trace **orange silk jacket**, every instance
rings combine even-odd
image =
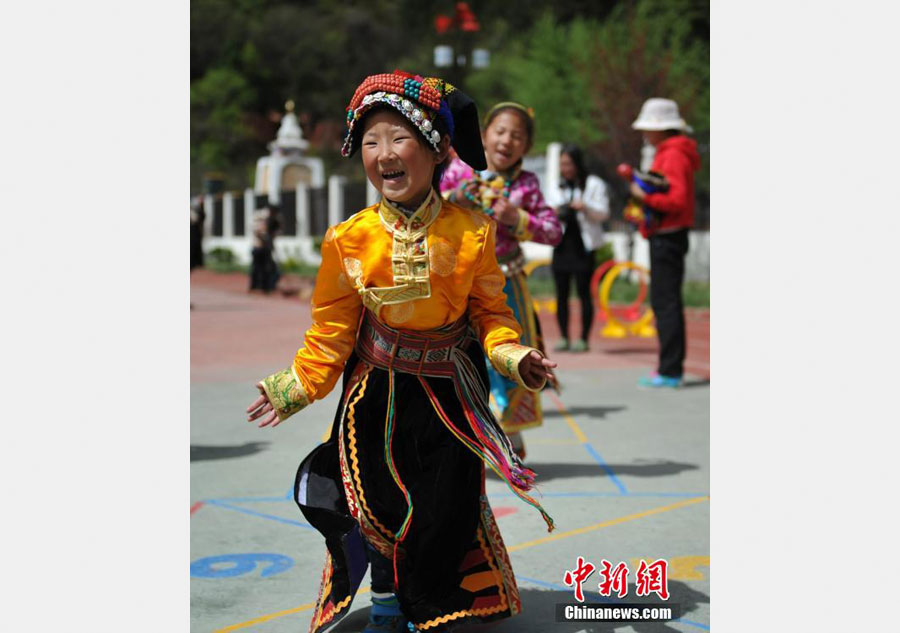
[[[517,364],[533,349],[518,344],[522,331],[507,303],[503,289],[506,280],[497,264],[495,253],[495,224],[483,214],[443,200],[433,190],[419,208],[409,218],[387,200],[358,212],[347,220],[328,229],[322,244],[322,260],[312,298],[313,325],[305,334],[304,346],[297,351],[291,368],[267,377],[261,384],[281,420],[288,417],[311,402],[325,397],[334,387],[354,347],[361,310],[368,309],[381,321],[392,328],[419,331],[432,330],[454,323],[466,314],[491,362],[500,373],[524,386]]]

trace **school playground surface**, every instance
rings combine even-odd
[[[680,390],[660,393],[636,389],[637,378],[653,367],[656,341],[639,339],[601,340],[594,334],[589,354],[556,354],[563,394],[544,392],[545,424],[526,433],[527,463],[537,472],[543,506],[556,520],[557,530],[548,534],[539,513],[512,496],[504,484],[490,475],[486,487],[517,578],[524,611],[519,616],[486,626],[466,627],[466,633],[623,632],[710,631],[709,581],[709,311],[688,310],[688,383]],[[324,551],[324,539],[305,522],[290,495],[298,462],[321,440],[333,417],[338,390],[274,429],[259,429],[245,421],[244,408],[256,397],[255,380],[289,364],[310,322],[308,304],[295,298],[252,296],[245,293],[246,277],[197,271],[191,279],[191,580],[191,631],[197,633],[244,631],[255,633],[306,632],[318,590]],[[580,556],[599,568],[603,559],[628,564],[628,594],[621,602],[637,602],[635,576],[640,559],[668,561],[670,604],[680,605],[681,619],[665,623],[557,623],[554,605],[574,602],[572,591],[562,580]],[[362,631],[370,603],[366,578],[349,616],[333,630],[339,633]],[[614,604],[616,600],[599,596],[599,570],[584,583],[585,603]],[[553,314],[540,315],[549,347],[557,337]]]

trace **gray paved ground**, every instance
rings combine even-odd
[[[513,497],[497,479],[488,479],[488,491],[519,582],[524,611],[520,616],[478,629],[500,633],[626,631],[709,631],[709,384],[699,382],[676,392],[646,392],[634,387],[641,370],[630,369],[560,370],[565,389],[560,399],[544,393],[545,426],[527,432],[528,464],[538,472],[544,506],[557,522],[557,530],[549,536],[538,513]],[[224,378],[193,383],[191,403],[191,562],[191,619],[193,632],[245,630],[266,633],[307,631],[317,592],[324,552],[323,538],[307,526],[289,495],[298,462],[320,441],[334,413],[337,391],[272,431],[247,424],[241,412],[254,395],[245,380],[229,382]],[[554,604],[573,601],[571,590],[563,585],[564,571],[574,568],[578,555],[599,566],[601,559],[629,563],[629,602],[634,596],[635,558],[668,559],[670,601],[682,605],[682,620],[667,624],[627,624],[555,623]],[[337,632],[361,631],[370,598],[362,593]],[[585,585],[587,600],[599,600],[596,572]],[[218,564],[204,559],[225,556]]]

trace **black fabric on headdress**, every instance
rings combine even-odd
[[[475,169],[480,171],[487,168],[476,106],[473,100],[457,88],[448,85],[448,91],[444,96],[453,116],[455,128],[451,143],[459,158]]]

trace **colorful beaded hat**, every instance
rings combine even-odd
[[[442,139],[441,133],[435,125],[439,118],[451,139],[451,144],[461,159],[476,169],[485,169],[486,165],[479,127],[477,109],[472,99],[450,84],[438,78],[415,75],[396,70],[392,73],[377,74],[367,77],[356,90],[347,109],[346,118],[348,129],[341,152],[344,157],[352,156],[359,147],[361,129],[358,124],[369,110],[378,105],[386,105],[398,110],[419,132],[437,152]]]

